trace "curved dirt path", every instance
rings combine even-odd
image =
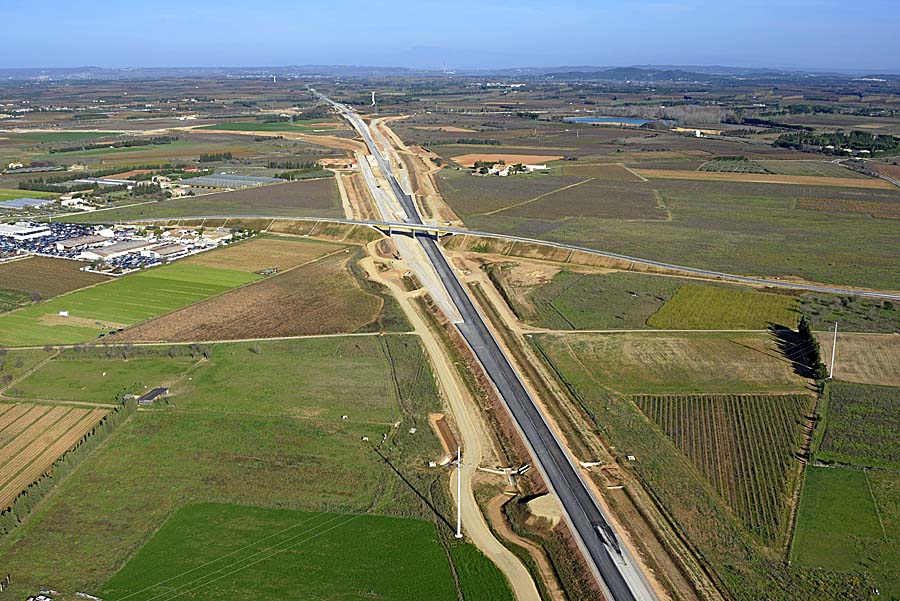
[[[447,400],[461,435],[463,451],[462,482],[462,523],[464,535],[484,553],[505,575],[518,601],[540,601],[540,596],[529,572],[519,559],[496,538],[488,526],[472,491],[472,482],[478,466],[487,455],[494,455],[491,442],[471,404],[466,387],[437,336],[427,325],[411,303],[411,298],[416,294],[403,291],[397,284],[379,272],[372,257],[367,257],[360,262],[372,279],[388,287],[394,295],[415,331],[420,337],[432,364],[436,379]],[[456,502],[456,490],[455,469],[448,473],[450,487]]]

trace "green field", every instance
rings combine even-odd
[[[796,329],[799,317],[796,299],[787,296],[758,292],[747,289],[691,284],[685,284],[647,321],[650,326],[660,329],[766,329],[774,324]]]
[[[118,135],[124,132],[94,132],[71,131],[67,132],[51,132],[22,134],[13,136],[13,139],[30,141],[42,143],[48,143],[70,141],[78,141],[91,139],[95,138],[110,137]]]
[[[17,189],[0,189],[0,202],[22,198],[35,198],[39,199],[55,197],[59,195],[51,193]]]
[[[502,291],[519,318],[536,326],[554,329],[639,329],[647,327],[647,319],[673,295],[683,281],[674,278],[658,277],[628,272],[616,272],[605,274],[585,274],[563,271],[555,275],[551,281],[544,285],[529,287],[525,290],[516,290],[500,269],[492,274],[492,279]]]
[[[870,573],[881,592],[881,598],[892,599],[900,598],[900,581],[896,569],[900,561],[900,476],[895,473],[809,466],[807,470],[797,516],[797,523],[791,553],[792,561],[800,566],[841,572]]]
[[[132,352],[128,359],[118,358],[118,352],[108,358],[99,356],[105,354],[106,350],[80,352],[68,349],[36,372],[16,384],[12,392],[16,397],[28,398],[110,403],[120,402],[123,394],[133,394],[140,395],[152,388],[169,385],[199,360],[188,355],[170,357],[159,352]]]
[[[826,390],[828,407],[825,411],[824,430],[816,455],[818,459],[846,464],[900,470],[900,430],[897,426],[900,421],[900,388],[895,387],[855,384],[834,381],[830,382]]]
[[[451,506],[446,489],[446,471],[426,468],[426,462],[440,457],[443,451],[427,423],[427,413],[441,409],[438,394],[417,337],[405,335],[355,337],[209,345],[208,358],[173,386],[169,401],[136,413],[70,475],[16,533],[15,539],[0,540],[4,568],[15,574],[12,594],[23,597],[46,585],[69,596],[75,591],[100,592],[108,581],[111,588],[129,582],[141,561],[154,561],[153,546],[166,543],[172,565],[192,567],[199,563],[190,538],[168,533],[167,527],[199,503],[219,503],[292,511],[403,517],[395,534],[378,536],[393,548],[368,555],[394,557],[400,552],[398,545],[428,553],[420,559],[428,565],[436,544],[448,572],[442,544],[448,544],[467,598],[510,599],[509,594],[495,570],[464,547],[453,547]],[[316,569],[293,570],[298,585],[323,587],[315,599],[341,594],[340,586],[354,587],[356,581]],[[228,524],[252,541],[272,533],[265,511],[258,518],[243,512]],[[102,366],[122,367],[121,360],[95,357],[104,349],[97,348],[91,363],[83,364],[83,386],[100,387]],[[369,517],[346,524],[363,528],[344,532],[355,539],[394,524],[385,518]],[[218,520],[204,536],[214,537],[209,553],[241,547],[228,537],[221,537]],[[162,345],[156,358],[131,358],[131,362],[152,361],[183,370],[185,358],[169,357],[169,346]],[[55,361],[28,379],[28,383],[54,387]],[[306,548],[310,554],[325,552],[355,557],[353,548]],[[340,398],[322,395],[323,382],[339,383]],[[293,522],[297,514],[273,511],[271,519]],[[247,599],[241,592],[225,588],[224,598]],[[228,378],[245,363],[250,375]],[[172,555],[173,539],[180,539],[182,555]],[[145,572],[148,583],[158,582],[159,571]],[[375,453],[373,446],[381,451],[402,477]],[[285,590],[280,598],[296,598],[296,590]],[[434,511],[422,502],[417,492],[432,501]],[[386,584],[393,577],[379,562]],[[138,551],[150,540],[148,555]],[[125,573],[113,576],[130,561]],[[491,591],[481,598],[474,590]],[[150,352],[141,346],[135,353]]]
[[[802,447],[804,416],[811,410],[814,398],[807,394],[799,395],[644,395],[633,398],[644,414],[662,429],[714,487],[743,523],[766,546],[780,548],[787,539],[789,503],[798,483],[799,463],[795,457]]]
[[[595,385],[628,394],[803,392],[809,384],[795,373],[791,363],[780,356],[772,339],[766,334],[744,333],[660,333],[648,332],[613,334],[587,333],[553,335],[541,334],[533,336],[537,345],[555,364],[564,363],[586,369]]]
[[[37,349],[17,349],[9,350],[0,348],[0,388],[4,387],[14,379],[19,377],[24,373],[51,355],[48,351]]]
[[[196,142],[188,140],[177,140],[161,144],[156,144],[122,147],[96,148],[58,153],[52,153],[48,152],[36,155],[35,160],[58,160],[63,157],[70,158],[78,158],[102,156],[108,155],[133,154],[152,152],[182,151],[197,148],[198,144]],[[203,151],[198,149],[197,154]]]
[[[176,596],[186,599],[265,599],[347,600],[365,598],[452,601],[458,599],[448,557],[437,536],[434,525],[424,520],[357,514],[312,513],[217,504],[190,505],[179,510],[100,591],[102,598],[145,600]],[[465,599],[502,600],[511,598],[501,576],[500,587],[481,587],[482,583],[465,578],[466,570],[459,577]],[[497,572],[480,553],[477,562]]]
[[[87,342],[107,331],[140,322],[255,280],[261,276],[240,271],[205,267],[182,263],[178,263],[128,275],[111,282],[58,297],[47,302],[17,310],[0,316],[0,345],[17,346]],[[56,315],[61,311],[69,311],[69,318]]]
[[[0,313],[6,312],[28,304],[30,301],[30,295],[18,290],[0,288]]]
[[[746,530],[743,516],[737,516],[688,458],[663,431],[646,417],[631,398],[616,394],[610,388],[619,386],[621,369],[617,367],[622,347],[607,354],[592,352],[577,342],[568,349],[563,339],[578,341],[582,335],[566,334],[555,336],[534,336],[578,411],[583,412],[596,433],[615,449],[617,460],[633,469],[682,532],[714,568],[731,598],[740,601],[795,601],[801,599],[839,601],[868,599],[869,590],[857,577],[825,570],[804,569],[784,564],[778,558],[784,549],[761,547],[759,535]],[[740,371],[727,365],[733,359],[739,363],[762,353],[751,351],[741,359],[725,348],[700,347],[697,354],[707,362],[704,368],[691,372],[667,366],[674,361],[685,362],[680,354],[668,348],[657,352],[648,366],[660,365],[646,378],[641,368],[625,373],[628,387],[638,393],[650,393],[653,388],[673,388],[658,376],[662,370],[677,371],[671,377],[684,379],[687,387],[696,382],[715,383],[703,372],[712,372],[729,382],[722,383],[730,393],[760,387],[760,380],[742,380]],[[767,453],[767,445],[757,446],[757,453]],[[760,439],[750,431],[745,440]],[[739,469],[754,470],[750,465]]]

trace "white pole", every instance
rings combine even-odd
[[[833,379],[833,374],[835,362],[836,343],[838,327],[838,323],[836,320],[835,325],[833,343],[832,350],[831,363],[829,375],[829,379]]]
[[[462,464],[461,455],[461,447],[458,447],[457,462],[457,524],[455,537],[458,539],[462,538],[461,527],[461,468]]]

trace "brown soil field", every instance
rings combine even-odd
[[[333,178],[329,178],[302,180],[204,195],[191,198],[168,201],[167,206],[172,206],[176,203],[205,207],[209,214],[216,214],[217,209],[225,214],[239,210],[246,214],[292,215],[297,212],[306,213],[313,209],[325,217],[333,215],[341,217],[339,195]]]
[[[44,473],[58,459],[74,446],[108,412],[103,409],[84,409],[58,406],[53,407],[23,404],[19,404],[0,415],[0,427],[4,426],[0,445],[0,509],[6,509],[21,492]],[[12,413],[17,413],[20,405],[26,406],[26,413],[11,423],[7,424],[3,421]]]
[[[895,178],[900,179],[900,165],[886,164],[874,163],[870,163],[870,166],[880,173],[887,176]]]
[[[355,152],[367,152],[365,145],[360,141],[329,135],[317,135],[294,132],[277,132],[278,135],[288,140],[297,140],[317,145]],[[265,137],[272,136],[274,132],[256,131],[205,130],[204,133],[231,135],[238,135],[258,137],[260,136]]]
[[[664,221],[667,217],[665,210],[661,207],[653,190],[630,187],[616,186],[614,182],[598,180],[593,180],[558,192],[548,194],[540,199],[504,210],[503,214],[512,216],[542,219],[561,219],[571,217],[595,217],[609,219],[642,220]]]
[[[812,176],[775,175],[771,174],[731,173],[700,171],[661,170],[643,168],[634,170],[640,175],[649,178],[683,179],[709,181],[725,181],[820,186],[875,189],[893,189],[892,185],[885,181],[877,179],[866,179]]]
[[[31,257],[0,264],[0,288],[19,290],[26,293],[37,292],[45,299],[109,280],[107,276],[79,271],[87,263],[44,257]]]
[[[644,181],[622,165],[606,163],[600,164],[575,164],[567,164],[562,169],[562,174],[570,176],[593,177],[593,178],[604,179],[628,181]]]
[[[547,162],[561,159],[563,155],[538,155],[516,154],[484,153],[472,153],[453,157],[453,161],[463,166],[470,167],[474,166],[476,161],[503,161],[507,164],[514,164],[518,163],[529,164],[543,164]]]
[[[835,379],[856,383],[892,386],[900,386],[900,335],[890,334],[844,333],[839,332],[836,351],[834,375]],[[821,353],[826,365],[830,366],[833,337],[830,333],[816,334],[821,347]]]
[[[138,175],[142,175],[152,173],[152,170],[142,169],[137,169],[123,172],[112,175],[105,176],[112,179],[128,179]]]
[[[340,253],[323,259],[146,322],[112,337],[117,341],[173,342],[204,340],[225,340],[354,332],[372,322],[381,311],[383,300],[363,290],[348,269],[349,254]]]
[[[463,216],[487,213],[539,197],[583,181],[584,178],[561,176],[515,176],[502,178],[498,177],[481,177],[462,172],[444,170],[438,174],[438,182],[441,195],[454,210]]]
[[[866,214],[875,218],[892,219],[900,219],[900,202],[873,202],[869,201],[826,198],[800,198],[797,203],[798,208],[812,210],[833,212]]]
[[[413,128],[418,130],[439,131],[457,133],[472,133],[478,130],[471,129],[455,126],[414,126]]]
[[[283,271],[308,262],[325,254],[341,249],[342,245],[307,240],[267,238],[256,238],[247,242],[228,246],[224,248],[196,255],[184,260],[184,262],[211,267],[222,268],[251,272],[274,268]]]
[[[672,170],[687,171],[693,171],[697,169],[707,161],[704,159],[684,159],[682,160],[671,160],[647,162],[634,162],[626,164],[628,167],[634,169]]]

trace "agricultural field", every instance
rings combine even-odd
[[[819,160],[815,161],[809,160],[761,160],[756,161],[770,172],[775,174],[846,178],[869,179],[869,177],[830,161]]]
[[[864,385],[833,381],[827,386],[826,397],[827,405],[824,421],[819,427],[825,429],[815,455],[819,460],[859,466],[877,467],[895,470],[900,469],[900,431],[897,427],[900,417],[900,388],[884,386]]]
[[[623,394],[716,394],[805,392],[810,384],[795,373],[792,363],[777,350],[777,343],[768,334],[744,333],[663,333],[648,332],[612,334],[583,333],[534,335],[534,339],[542,353],[555,362],[559,356],[582,365],[597,386]]]
[[[627,185],[617,186],[614,180],[588,179],[576,184],[496,211],[492,214],[503,212],[512,217],[552,219],[564,219],[569,217],[635,221],[666,221],[669,216],[661,199],[652,189],[638,189]]]
[[[842,332],[880,332],[887,333],[900,332],[900,303],[870,299],[853,296],[840,296],[808,293],[801,296],[799,311],[809,319],[814,330],[826,330],[833,329],[836,320]]]
[[[855,177],[849,174],[843,177],[827,176],[795,175],[788,175],[746,172],[722,172],[718,170],[684,171],[672,170],[634,169],[638,175],[648,178],[659,178],[706,181],[746,182],[751,183],[764,183],[790,185],[823,186],[846,188],[872,189],[889,190],[893,188],[892,184],[880,179]]]
[[[186,258],[184,263],[210,267],[252,272],[268,269],[287,270],[312,261],[326,254],[332,253],[344,248],[346,246],[322,241],[263,236],[254,238],[239,244],[233,244],[223,248]]]
[[[46,302],[20,309],[0,316],[0,345],[17,346],[73,343],[89,341],[101,334],[139,322],[188,305],[258,279],[256,275],[240,271],[213,268],[177,263],[129,275],[108,283],[58,297]],[[60,311],[69,311],[69,317],[58,316]]]
[[[16,189],[0,189],[0,202],[26,197],[29,198],[36,198],[40,199],[45,198],[53,198],[59,195],[51,193]]]
[[[554,329],[639,329],[647,327],[647,320],[681,287],[681,281],[675,278],[657,277],[628,272],[613,272],[602,274],[586,274],[562,270],[541,286],[518,277],[510,269],[494,268],[492,279],[501,290],[519,318],[536,326]]]
[[[153,565],[161,544],[171,549],[168,559],[189,570],[199,564],[191,552],[171,554],[172,536],[187,546],[192,539],[164,526],[185,519],[200,537],[215,536],[215,552],[227,553],[242,546],[221,536],[220,527],[238,529],[248,544],[257,540],[269,517],[235,505],[271,510],[290,510],[270,518],[290,524],[306,518],[290,511],[327,513],[332,516],[367,514],[374,519],[350,521],[347,536],[363,536],[391,523],[377,516],[415,518],[397,526],[410,537],[380,537],[392,543],[394,557],[399,539],[406,545],[454,545],[447,515],[452,515],[444,488],[447,473],[422,467],[444,452],[426,422],[428,413],[441,409],[437,390],[418,339],[408,334],[214,345],[207,347],[208,359],[173,387],[170,402],[133,415],[45,500],[43,510],[18,529],[16,539],[0,541],[5,568],[15,574],[14,595],[49,585],[67,595],[75,591],[97,593],[133,580],[127,576],[146,561]],[[351,580],[325,583],[311,570],[291,569],[291,573],[314,599],[345,592],[328,586],[353,585]],[[509,593],[495,569],[478,560],[475,573],[490,576],[471,585],[491,592],[489,598],[509,599]],[[236,519],[204,521],[192,512],[200,504],[213,502]],[[318,543],[293,560],[310,561],[319,552],[352,556],[352,549]],[[437,514],[421,502],[410,486],[430,496]],[[159,360],[177,362],[163,345]],[[405,481],[372,448],[377,446]],[[159,582],[151,570],[147,585]],[[281,593],[293,599],[296,588]],[[464,569],[469,562],[456,564],[458,572]],[[467,573],[458,574],[464,588]],[[105,598],[118,598],[112,589]],[[97,358],[97,368],[108,359]],[[340,527],[330,532],[342,537]]]
[[[770,170],[758,162],[749,160],[744,157],[729,158],[715,158],[705,163],[696,170],[704,172],[737,173],[773,173]]]
[[[562,175],[571,176],[589,177],[603,179],[629,181],[641,181],[641,178],[633,173],[622,164],[616,164],[602,163],[592,164],[579,163],[563,165],[560,169]]]
[[[766,329],[773,326],[781,326],[796,329],[799,318],[796,299],[783,295],[759,292],[750,289],[694,284],[685,284],[647,321],[649,326],[660,329]]]
[[[631,397],[619,395],[609,388],[620,380],[618,373],[605,374],[619,352],[604,356],[582,352],[585,346],[577,342],[581,335],[568,334],[557,336],[534,336],[545,359],[550,363],[578,410],[585,412],[589,422],[614,450],[618,461],[629,465],[653,494],[679,529],[704,556],[721,579],[730,597],[740,601],[756,601],[763,598],[781,601],[789,601],[799,598],[840,601],[868,598],[868,590],[859,577],[825,570],[808,569],[775,561],[770,558],[782,552],[777,546],[765,548],[759,534],[751,533],[687,456],[662,429],[648,419]],[[640,370],[636,370],[630,387],[634,394],[671,394],[650,391],[660,385],[652,375],[644,381]],[[756,386],[756,381],[732,381],[727,390],[716,391],[731,396]],[[656,361],[662,364],[685,361],[675,351],[658,354]],[[704,358],[720,357],[732,353],[726,349],[706,347]],[[707,365],[706,372],[717,370],[732,372],[735,368]],[[743,432],[749,440],[758,440],[758,433]],[[569,348],[560,342],[566,338],[577,341]],[[752,350],[744,359],[752,361],[757,352]],[[697,381],[698,375],[691,374],[689,382]]]
[[[48,143],[74,141],[79,141],[116,136],[125,132],[116,131],[90,132],[86,131],[68,131],[64,132],[38,132],[23,134],[17,134],[11,139],[42,143]]]
[[[454,210],[463,216],[489,213],[507,208],[512,205],[542,196],[572,185],[582,183],[586,178],[578,177],[531,175],[524,175],[505,178],[473,176],[467,171],[445,170],[439,172],[437,180],[442,194]]]
[[[502,153],[469,153],[463,155],[451,157],[453,161],[462,166],[472,168],[475,163],[480,161],[487,162],[502,162],[509,165],[521,163],[524,164],[543,164],[563,158],[559,155],[508,154]]]
[[[107,276],[79,270],[86,263],[54,258],[34,256],[22,259],[0,263],[0,292],[15,293],[26,296],[27,301],[31,302],[32,294],[36,293],[43,301],[53,297],[110,280]]]
[[[293,599],[299,590],[306,599],[348,600],[369,597],[403,600],[427,599],[456,601],[458,593],[444,547],[439,543],[434,525],[422,520],[364,514],[316,513],[218,504],[187,505],[178,511],[99,592],[106,599],[147,600],[176,594],[186,599],[206,599],[210,597]],[[464,570],[459,576],[459,585],[466,599],[501,600],[511,598],[501,575],[494,573],[494,583],[469,578]],[[490,565],[483,555],[479,563]]]
[[[886,208],[900,202],[900,191],[888,190],[710,181],[663,179],[639,182],[593,180],[590,184],[598,199],[642,197],[650,189],[659,194],[659,210],[665,211],[666,219],[634,221],[583,215],[578,211],[561,217],[556,207],[547,207],[547,216],[535,212],[535,201],[520,207],[531,210],[528,217],[501,210],[564,186],[552,186],[556,176],[540,176],[533,180],[543,188],[531,196],[512,178],[480,178],[445,170],[439,176],[443,196],[470,228],[559,242],[691,266],[744,274],[802,278],[808,280],[890,289],[900,288],[900,276],[895,268],[894,242],[900,235],[900,219],[872,219],[870,213],[804,209],[797,206],[805,199],[830,199],[845,203],[883,203]],[[571,185],[569,178],[562,178],[560,184]]]
[[[296,217],[342,217],[338,190],[332,177],[318,179],[302,180],[225,192],[214,193],[110,210],[103,213],[104,219],[125,220],[138,220],[148,218],[236,215],[250,215]],[[69,216],[63,219],[73,222],[90,222],[96,220],[96,216],[83,214]]]
[[[786,534],[789,505],[788,500],[796,487],[800,464],[795,457],[802,447],[803,429],[800,425],[811,410],[814,398],[810,395],[714,395],[636,396],[634,401],[647,417],[661,428],[713,486],[750,532],[757,536],[765,546],[782,546]]]
[[[897,578],[896,566],[900,563],[900,476],[895,472],[889,472],[808,466],[806,473],[797,516],[797,523],[790,557],[794,564],[811,569],[853,573],[864,573],[874,580],[882,598],[893,599],[900,597],[900,582]]]
[[[344,121],[336,119],[320,119],[300,120],[292,122],[265,122],[261,121],[249,122],[226,122],[195,128],[200,131],[207,130],[251,132],[257,131],[264,132],[296,132],[309,133],[321,130],[329,130],[340,129],[344,127]]]
[[[834,377],[839,380],[853,383],[892,386],[900,386],[900,336],[893,335],[839,332],[834,372]],[[816,336],[820,346],[822,358],[829,367],[834,336],[830,333],[820,332]]]
[[[65,350],[35,372],[15,384],[6,394],[25,399],[45,399],[110,404],[120,403],[124,394],[140,395],[155,387],[172,385],[201,359],[187,354],[164,355],[161,351],[146,351],[139,349],[110,350],[99,347],[80,351],[73,349]]]
[[[42,361],[50,357],[54,351],[51,347],[45,350],[39,349],[18,349],[8,350],[4,348],[0,348],[0,395],[15,380]]]
[[[262,281],[162,316],[113,336],[114,341],[158,341],[170,342],[204,340],[225,340],[354,332],[370,325],[376,329],[404,329],[408,328],[393,299],[374,289],[351,273],[349,264],[353,260],[349,254],[338,253],[267,278]],[[322,250],[331,245],[322,244]]]
[[[0,510],[5,510],[26,487],[36,480],[58,459],[70,449],[106,415],[107,410],[17,403],[12,404],[2,403],[0,407],[0,483]]]

